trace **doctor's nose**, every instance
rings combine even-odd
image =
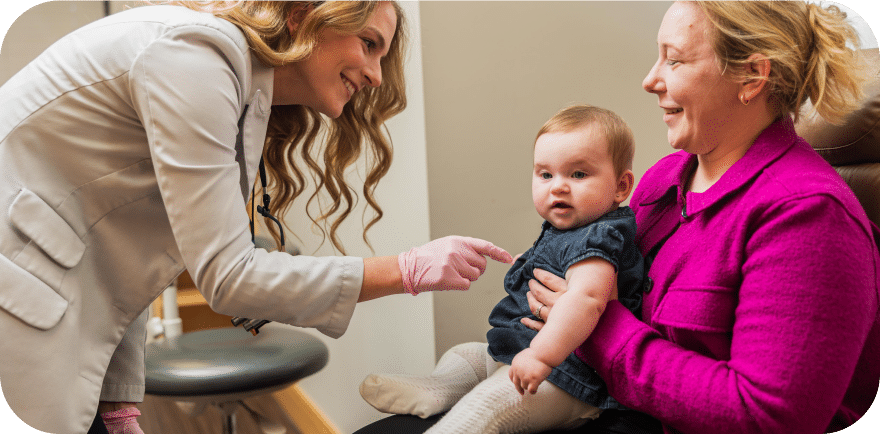
[[[382,82],[382,72],[381,65],[379,60],[375,60],[370,62],[364,70],[364,77],[368,85],[372,87],[379,87]]]

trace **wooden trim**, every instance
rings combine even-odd
[[[298,385],[294,384],[289,387],[273,393],[272,396],[282,409],[284,413],[288,415],[295,426],[303,433],[342,434],[339,430],[301,389]]]

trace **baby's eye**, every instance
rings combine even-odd
[[[667,59],[665,62],[667,65],[672,66],[679,63],[679,61],[670,59]]]
[[[540,174],[541,178],[547,180],[552,178],[552,176],[550,173],[544,172]]]
[[[586,177],[587,176],[586,173],[580,171],[576,171],[578,172],[573,173],[572,177],[576,179],[582,179]]]

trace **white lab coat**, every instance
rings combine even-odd
[[[363,259],[347,257],[317,258],[270,252],[252,247],[245,204],[263,148],[273,89],[273,72],[253,57],[240,30],[225,20],[173,6],[147,6],[120,13],[91,24],[60,40],[0,88],[0,323],[0,385],[11,408],[29,425],[52,433],[83,433],[91,425],[99,400],[139,400],[143,395],[143,324],[141,312],[186,268],[215,312],[316,328],[333,338],[345,333],[363,280]]]

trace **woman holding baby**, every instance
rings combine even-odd
[[[658,34],[659,59],[642,83],[645,90],[658,96],[671,146],[679,151],[661,160],[645,174],[630,203],[637,216],[637,243],[649,262],[653,288],[644,295],[641,321],[616,302],[610,303],[593,334],[577,351],[600,373],[615,398],[629,407],[650,414],[662,422],[665,432],[829,432],[846,428],[863,416],[876,396],[880,371],[880,323],[878,319],[877,231],[844,181],[793,130],[800,108],[809,98],[820,116],[837,122],[856,107],[862,84],[855,52],[844,45],[855,36],[836,10],[798,2],[676,2],[666,13]],[[535,284],[533,302],[550,306],[556,295]],[[555,279],[546,280],[547,288],[561,289]]]
[[[864,78],[856,34],[837,8],[799,2],[755,2],[675,2],[668,10],[658,31],[658,59],[642,83],[645,90],[656,95],[674,152],[657,163],[641,177],[630,203],[637,220],[636,242],[649,268],[640,319],[616,300],[610,301],[590,337],[574,352],[603,378],[611,395],[623,405],[658,420],[666,433],[834,432],[852,425],[867,412],[877,393],[880,374],[880,316],[878,312],[878,232],[843,179],[795,131],[794,124],[808,99],[820,117],[838,124],[859,105]],[[566,287],[565,280],[536,269],[529,297],[530,308],[546,318]],[[576,431],[587,433],[630,432],[615,420],[613,412],[606,412]],[[528,326],[539,330],[544,323],[524,318]],[[387,433],[394,429],[393,418],[382,422]]]

